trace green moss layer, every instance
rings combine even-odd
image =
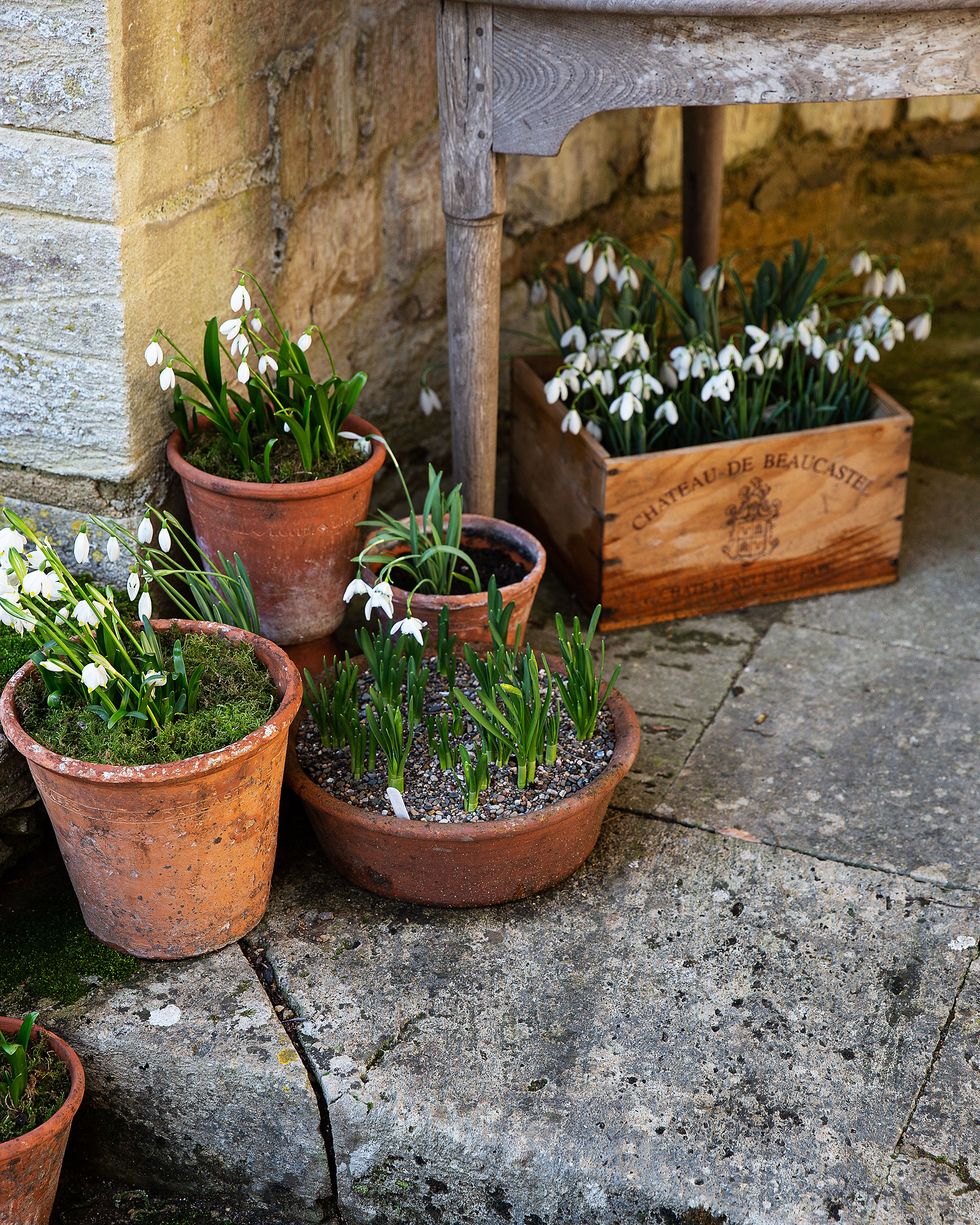
[[[192,634],[180,638],[188,671],[204,665],[198,709],[193,715],[182,715],[156,732],[144,723],[126,719],[111,730],[78,699],[49,709],[41,681],[36,678],[19,695],[19,709],[24,727],[37,741],[56,752],[80,760],[102,764],[139,765],[173,762],[226,747],[262,727],[274,710],[278,700],[268,674],[246,644],[234,644],[212,635]],[[173,637],[164,637],[165,655],[172,645]]]
[[[0,689],[19,668],[19,667],[28,660],[36,648],[33,639],[27,636],[21,636],[9,627],[0,625]]]
[[[28,1045],[27,1064],[27,1086],[16,1108],[5,1091],[0,1090],[0,1143],[28,1133],[51,1118],[64,1102],[70,1088],[70,1073],[39,1033]]]
[[[339,439],[336,454],[324,453],[312,472],[303,468],[297,444],[286,436],[280,436],[269,460],[274,483],[295,483],[336,476],[353,469],[365,462],[365,458],[350,440]],[[256,476],[244,472],[229,444],[222,435],[209,430],[200,434],[185,448],[184,455],[188,462],[210,474],[228,479],[257,482]],[[256,445],[255,454],[260,457],[269,438],[261,438]]]

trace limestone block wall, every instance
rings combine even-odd
[[[418,372],[445,355],[443,228],[440,204],[432,0],[282,0],[277,4],[235,0],[203,8],[189,0],[0,0],[0,496],[66,527],[87,510],[133,515],[144,501],[167,496],[161,444],[168,431],[166,399],[141,356],[156,325],[196,348],[203,319],[225,310],[237,265],[262,277],[297,328],[315,320],[329,329],[339,363],[369,371],[364,409],[393,439],[410,464],[448,453],[448,418],[417,416]],[[525,286],[543,252],[563,247],[577,217],[627,193],[666,193],[676,188],[679,172],[679,114],[668,110],[601,115],[580,124],[556,159],[511,159],[505,261],[504,324],[521,330],[530,327]],[[725,157],[734,164],[767,147],[789,123],[847,146],[882,128],[929,119],[956,123],[977,114],[977,98],[829,106],[729,108]],[[437,367],[431,381],[444,391],[444,373]]]

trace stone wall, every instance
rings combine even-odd
[[[63,524],[88,509],[132,515],[143,501],[166,496],[162,449],[168,406],[141,354],[157,324],[196,348],[203,319],[225,310],[236,266],[246,266],[267,282],[295,327],[317,320],[330,332],[340,364],[369,371],[364,411],[388,432],[411,465],[448,452],[448,417],[417,415],[417,378],[427,363],[444,360],[445,322],[432,3],[428,0],[321,0],[320,4],[234,0],[204,10],[186,0],[153,6],[139,0],[34,0],[0,7],[0,495]],[[679,115],[676,111],[617,112],[593,118],[573,131],[558,159],[510,159],[503,318],[508,328],[529,329],[525,284],[539,259],[565,246],[582,214],[628,195],[671,196],[679,174]],[[787,133],[818,135],[843,147],[887,128],[930,119],[953,123],[977,114],[976,98],[823,106],[730,108],[726,160],[743,162]],[[444,393],[444,369],[436,368],[431,381]],[[527,343],[505,337],[505,351]]]

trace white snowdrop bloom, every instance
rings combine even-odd
[[[172,540],[171,535],[167,527],[164,524],[160,529],[158,535],[158,547],[165,553],[169,553],[172,546]]]
[[[545,384],[544,390],[546,399],[549,404],[554,404],[560,400],[565,401],[568,395],[568,389],[563,380],[558,377],[554,377]]]
[[[231,295],[230,304],[231,309],[236,312],[247,311],[251,308],[251,301],[249,293],[244,283],[240,283],[235,289]]]
[[[924,341],[930,337],[932,326],[932,315],[926,311],[915,316],[908,324],[908,329],[913,338],[917,341]],[[2,547],[0,547],[0,554],[2,554]]]
[[[665,360],[660,364],[659,374],[660,380],[664,386],[671,390],[676,390],[679,384],[677,373],[671,363]]]
[[[33,570],[26,575],[23,582],[23,590],[25,594],[33,596],[41,596],[48,601],[57,600],[62,594],[63,589],[59,575],[53,571]]]
[[[237,337],[242,328],[243,320],[240,318],[233,318],[225,321],[219,326],[219,331],[226,339],[230,341]]]
[[[836,374],[842,365],[842,357],[840,351],[836,348],[831,347],[827,350],[823,360],[828,371],[832,374]]]
[[[151,598],[148,592],[144,591],[139,598],[137,606],[137,614],[140,619],[146,618],[149,619],[152,615],[152,603]]]
[[[888,328],[893,317],[891,310],[882,304],[878,304],[872,311],[868,317],[871,326],[876,333],[880,334]]]
[[[118,561],[121,554],[121,550],[119,541],[114,535],[110,535],[107,541],[106,550],[106,556],[109,561],[114,563]]]
[[[588,354],[583,351],[576,354],[568,363],[568,367],[580,373],[588,373],[591,369],[591,364],[589,360]]]
[[[539,278],[534,280],[530,288],[529,295],[529,304],[533,307],[539,307],[547,301],[548,295],[547,285]]]
[[[819,307],[815,302],[811,307],[808,313],[807,318],[811,328],[815,329],[819,326],[821,319],[821,312]]]
[[[259,358],[258,367],[259,375],[263,375],[268,371],[274,374],[278,372],[278,363],[275,357],[270,354],[264,354]]]
[[[288,435],[291,431],[290,426],[288,422],[283,422],[283,432]]]
[[[760,376],[764,373],[764,368],[762,359],[758,353],[751,353],[743,360],[742,370],[745,375],[753,374]]]
[[[879,297],[883,294],[885,287],[885,278],[883,273],[879,270],[875,268],[866,279],[863,286],[863,293],[869,297]]]
[[[639,399],[631,392],[627,391],[615,399],[610,406],[609,411],[611,415],[620,417],[623,422],[627,421],[635,414],[642,413],[642,405]]]
[[[753,355],[759,354],[768,345],[770,338],[768,333],[764,330],[755,325],[749,324],[745,326],[745,334],[750,339],[749,353]]]
[[[637,339],[636,334],[631,331],[625,331],[612,343],[611,354],[615,360],[620,361],[626,358],[630,353]]]
[[[648,400],[652,392],[662,396],[664,392],[662,384],[651,374],[644,370],[628,371],[620,377],[620,384],[625,385],[632,394],[644,400]]]
[[[802,346],[805,350],[809,348],[813,338],[813,332],[806,320],[798,320],[793,329],[793,334],[795,338]]]
[[[365,608],[365,618],[370,620],[370,615],[374,608],[381,610],[389,619],[393,617],[393,596],[390,584],[384,581],[375,583],[369,592]]]
[[[151,543],[153,536],[153,525],[150,518],[147,514],[141,521],[137,530],[137,536],[138,542],[144,545]]]
[[[24,594],[31,596],[38,596],[41,592],[44,577],[44,572],[40,570],[34,570],[28,572],[23,579],[22,588]]]
[[[82,531],[76,537],[73,548],[73,553],[75,560],[79,565],[83,565],[88,562],[90,555],[90,543],[86,533]]]
[[[583,274],[587,274],[592,267],[594,258],[594,250],[591,244],[586,244],[585,248],[582,253],[579,259],[578,264],[580,270]]]
[[[175,373],[172,367],[168,365],[161,370],[159,377],[159,384],[161,389],[165,391],[173,390],[176,384],[176,380]]]
[[[790,344],[794,337],[794,329],[779,319],[773,326],[771,331],[770,338],[771,344],[780,348],[784,348]]]
[[[561,424],[561,431],[568,434],[577,435],[581,432],[582,426],[582,420],[580,415],[575,408],[571,408],[565,415]]]
[[[720,367],[724,370],[728,369],[730,366],[741,367],[742,363],[742,356],[738,348],[733,344],[729,342],[718,354],[718,362]]]
[[[153,672],[147,672],[143,677],[143,682],[146,688],[159,688],[165,686],[167,682],[167,675],[158,671]]]
[[[705,402],[712,398],[718,398],[726,402],[730,400],[735,384],[734,376],[729,368],[718,372],[706,381],[701,392],[701,398]]]
[[[629,286],[634,292],[639,290],[640,282],[639,275],[631,265],[627,265],[620,269],[616,278],[616,284],[618,291],[622,292],[625,286]]]
[[[104,666],[96,663],[88,663],[83,667],[81,675],[82,682],[90,693],[107,686],[109,681],[108,672]]]
[[[140,575],[136,572],[131,572],[127,580],[127,594],[130,600],[136,600],[140,590]]]
[[[79,625],[86,626],[97,626],[99,623],[99,619],[91,605],[87,600],[78,601],[72,611],[72,617]]]
[[[585,350],[587,341],[584,330],[580,325],[576,324],[569,327],[562,335],[560,339],[560,344],[563,351],[573,348],[578,351]]]
[[[391,628],[391,636],[401,635],[414,637],[423,646],[423,631],[427,623],[417,618],[409,616],[393,624]]]
[[[240,355],[244,358],[248,354],[250,347],[250,343],[246,334],[242,332],[231,341],[230,350],[232,356]]]
[[[714,355],[705,350],[699,350],[694,356],[691,365],[691,375],[695,378],[702,378],[706,375],[711,373],[715,369],[716,363]]]
[[[352,599],[359,595],[371,595],[371,588],[366,582],[358,578],[354,578],[348,585],[344,593],[343,599],[345,603],[349,603]]]
[[[565,257],[566,263],[571,264],[577,264],[590,244],[587,239],[576,244],[568,251]]]
[[[635,352],[640,361],[644,362],[648,362],[651,356],[650,349],[645,337],[640,333],[635,333]]]
[[[608,279],[615,283],[619,275],[619,269],[614,248],[611,246],[607,246],[604,253],[605,255]]]
[[[578,393],[581,386],[581,381],[578,373],[573,367],[567,367],[561,371],[559,377],[562,382],[568,389],[574,393]]]
[[[429,416],[432,412],[441,410],[442,406],[440,398],[435,391],[427,385],[422,387],[419,398],[419,407],[424,416]]]
[[[856,362],[860,363],[866,360],[873,362],[878,362],[881,358],[879,352],[875,345],[868,339],[864,339],[855,348],[853,357]]]
[[[784,361],[781,348],[777,347],[773,347],[766,351],[763,361],[766,369],[783,369]]]
[[[63,673],[66,669],[59,663],[50,659],[44,659],[39,662],[39,666],[50,672],[57,673]]]
[[[144,355],[147,365],[151,367],[157,365],[161,365],[164,359],[164,354],[161,346],[156,340],[152,340],[145,350]]]
[[[598,423],[590,420],[586,422],[585,427],[587,432],[597,441],[601,443],[602,439],[602,430]]]
[[[252,329],[255,333],[259,333],[262,330],[263,324],[262,320],[259,314],[255,313],[252,318],[250,325]]]
[[[596,285],[600,285],[606,280],[609,275],[609,262],[606,254],[603,250],[599,255],[595,263],[593,270],[593,275]]]
[[[671,363],[680,381],[686,381],[690,376],[693,356],[689,348],[681,345],[671,350],[669,355]]]
[[[901,271],[898,267],[893,267],[887,274],[884,281],[884,295],[888,297],[892,297],[906,292],[906,284],[905,279]]]
[[[810,356],[816,360],[820,359],[826,351],[827,347],[825,339],[818,334],[814,335],[808,349]]]
[[[300,336],[295,343],[300,350],[305,352],[309,349],[312,343],[312,335],[307,331]]]
[[[22,553],[26,547],[27,543],[25,536],[19,532],[9,527],[2,527],[0,531],[0,559],[6,560],[11,551]]]
[[[339,431],[338,437],[351,441],[355,450],[365,456],[370,455],[373,449],[370,439],[349,431]]]
[[[677,424],[679,419],[678,411],[673,401],[668,399],[659,405],[656,410],[654,416],[655,420],[659,420],[664,419],[672,426]]]
[[[238,367],[236,374],[237,379],[240,384],[246,384],[251,376],[251,371],[247,362],[243,361]]]
[[[724,275],[720,264],[716,263],[706,268],[699,276],[699,284],[701,289],[705,292],[709,292],[717,282],[718,292],[720,293],[724,287]]]
[[[855,253],[850,262],[850,267],[852,274],[856,277],[863,276],[871,273],[873,267],[871,258],[869,254],[866,250],[862,249]]]

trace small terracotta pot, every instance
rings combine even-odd
[[[26,758],[46,808],[89,930],[106,944],[143,958],[176,959],[210,952],[237,940],[258,924],[267,906],[276,849],[279,805],[288,730],[302,703],[302,686],[298,672],[281,649],[262,638],[228,626],[181,620],[153,622],[156,629],[206,633],[249,644],[270,676],[281,700],[275,712],[261,728],[226,748],[173,763],[129,767],[88,763],[61,756],[34,740],[22,727],[14,701],[17,688],[31,674],[32,662],[15,673],[0,696],[0,721],[8,738]]]
[[[499,589],[504,603],[514,602],[515,608],[508,631],[509,642],[514,645],[518,625],[526,632],[532,608],[545,568],[547,555],[543,545],[529,532],[508,522],[484,516],[464,514],[462,518],[461,549],[471,553],[490,548],[500,550],[525,570],[524,578]],[[442,608],[448,605],[450,632],[455,634],[461,643],[468,642],[474,645],[488,645],[491,641],[488,624],[486,591],[469,594],[440,596],[418,592],[411,596],[411,614],[427,623],[433,638]],[[407,615],[408,590],[392,585],[394,620],[400,620]],[[365,580],[373,585],[376,566],[365,573]]]
[[[337,800],[312,781],[301,767],[291,739],[286,768],[287,783],[304,805],[322,849],[333,866],[353,884],[387,898],[445,907],[477,907],[518,900],[543,891],[570,876],[592,854],[612,793],[631,767],[639,749],[640,733],[636,717],[629,703],[614,689],[607,703],[615,724],[614,754],[603,772],[583,789],[533,813],[476,823],[427,823],[368,811]]]
[[[385,448],[375,440],[371,455],[361,466],[337,476],[306,482],[266,484],[212,476],[185,460],[181,436],[175,430],[167,444],[167,459],[181,481],[197,540],[206,553],[214,557],[219,551],[229,558],[239,553],[253,585],[263,635],[283,645],[307,642],[332,634],[344,618],[343,592],[355,572],[352,560],[360,546],[360,523],[367,516],[374,478],[384,461]],[[375,426],[352,414],[344,427],[362,435],[377,434]]]
[[[33,1032],[43,1034],[52,1049],[70,1073],[70,1087],[65,1101],[52,1117],[30,1132],[0,1144],[0,1225],[47,1225],[52,1211],[71,1125],[82,1100],[85,1084],[84,1070],[75,1052],[57,1036],[36,1025]],[[22,1021],[0,1016],[0,1031],[7,1037],[17,1033]]]

